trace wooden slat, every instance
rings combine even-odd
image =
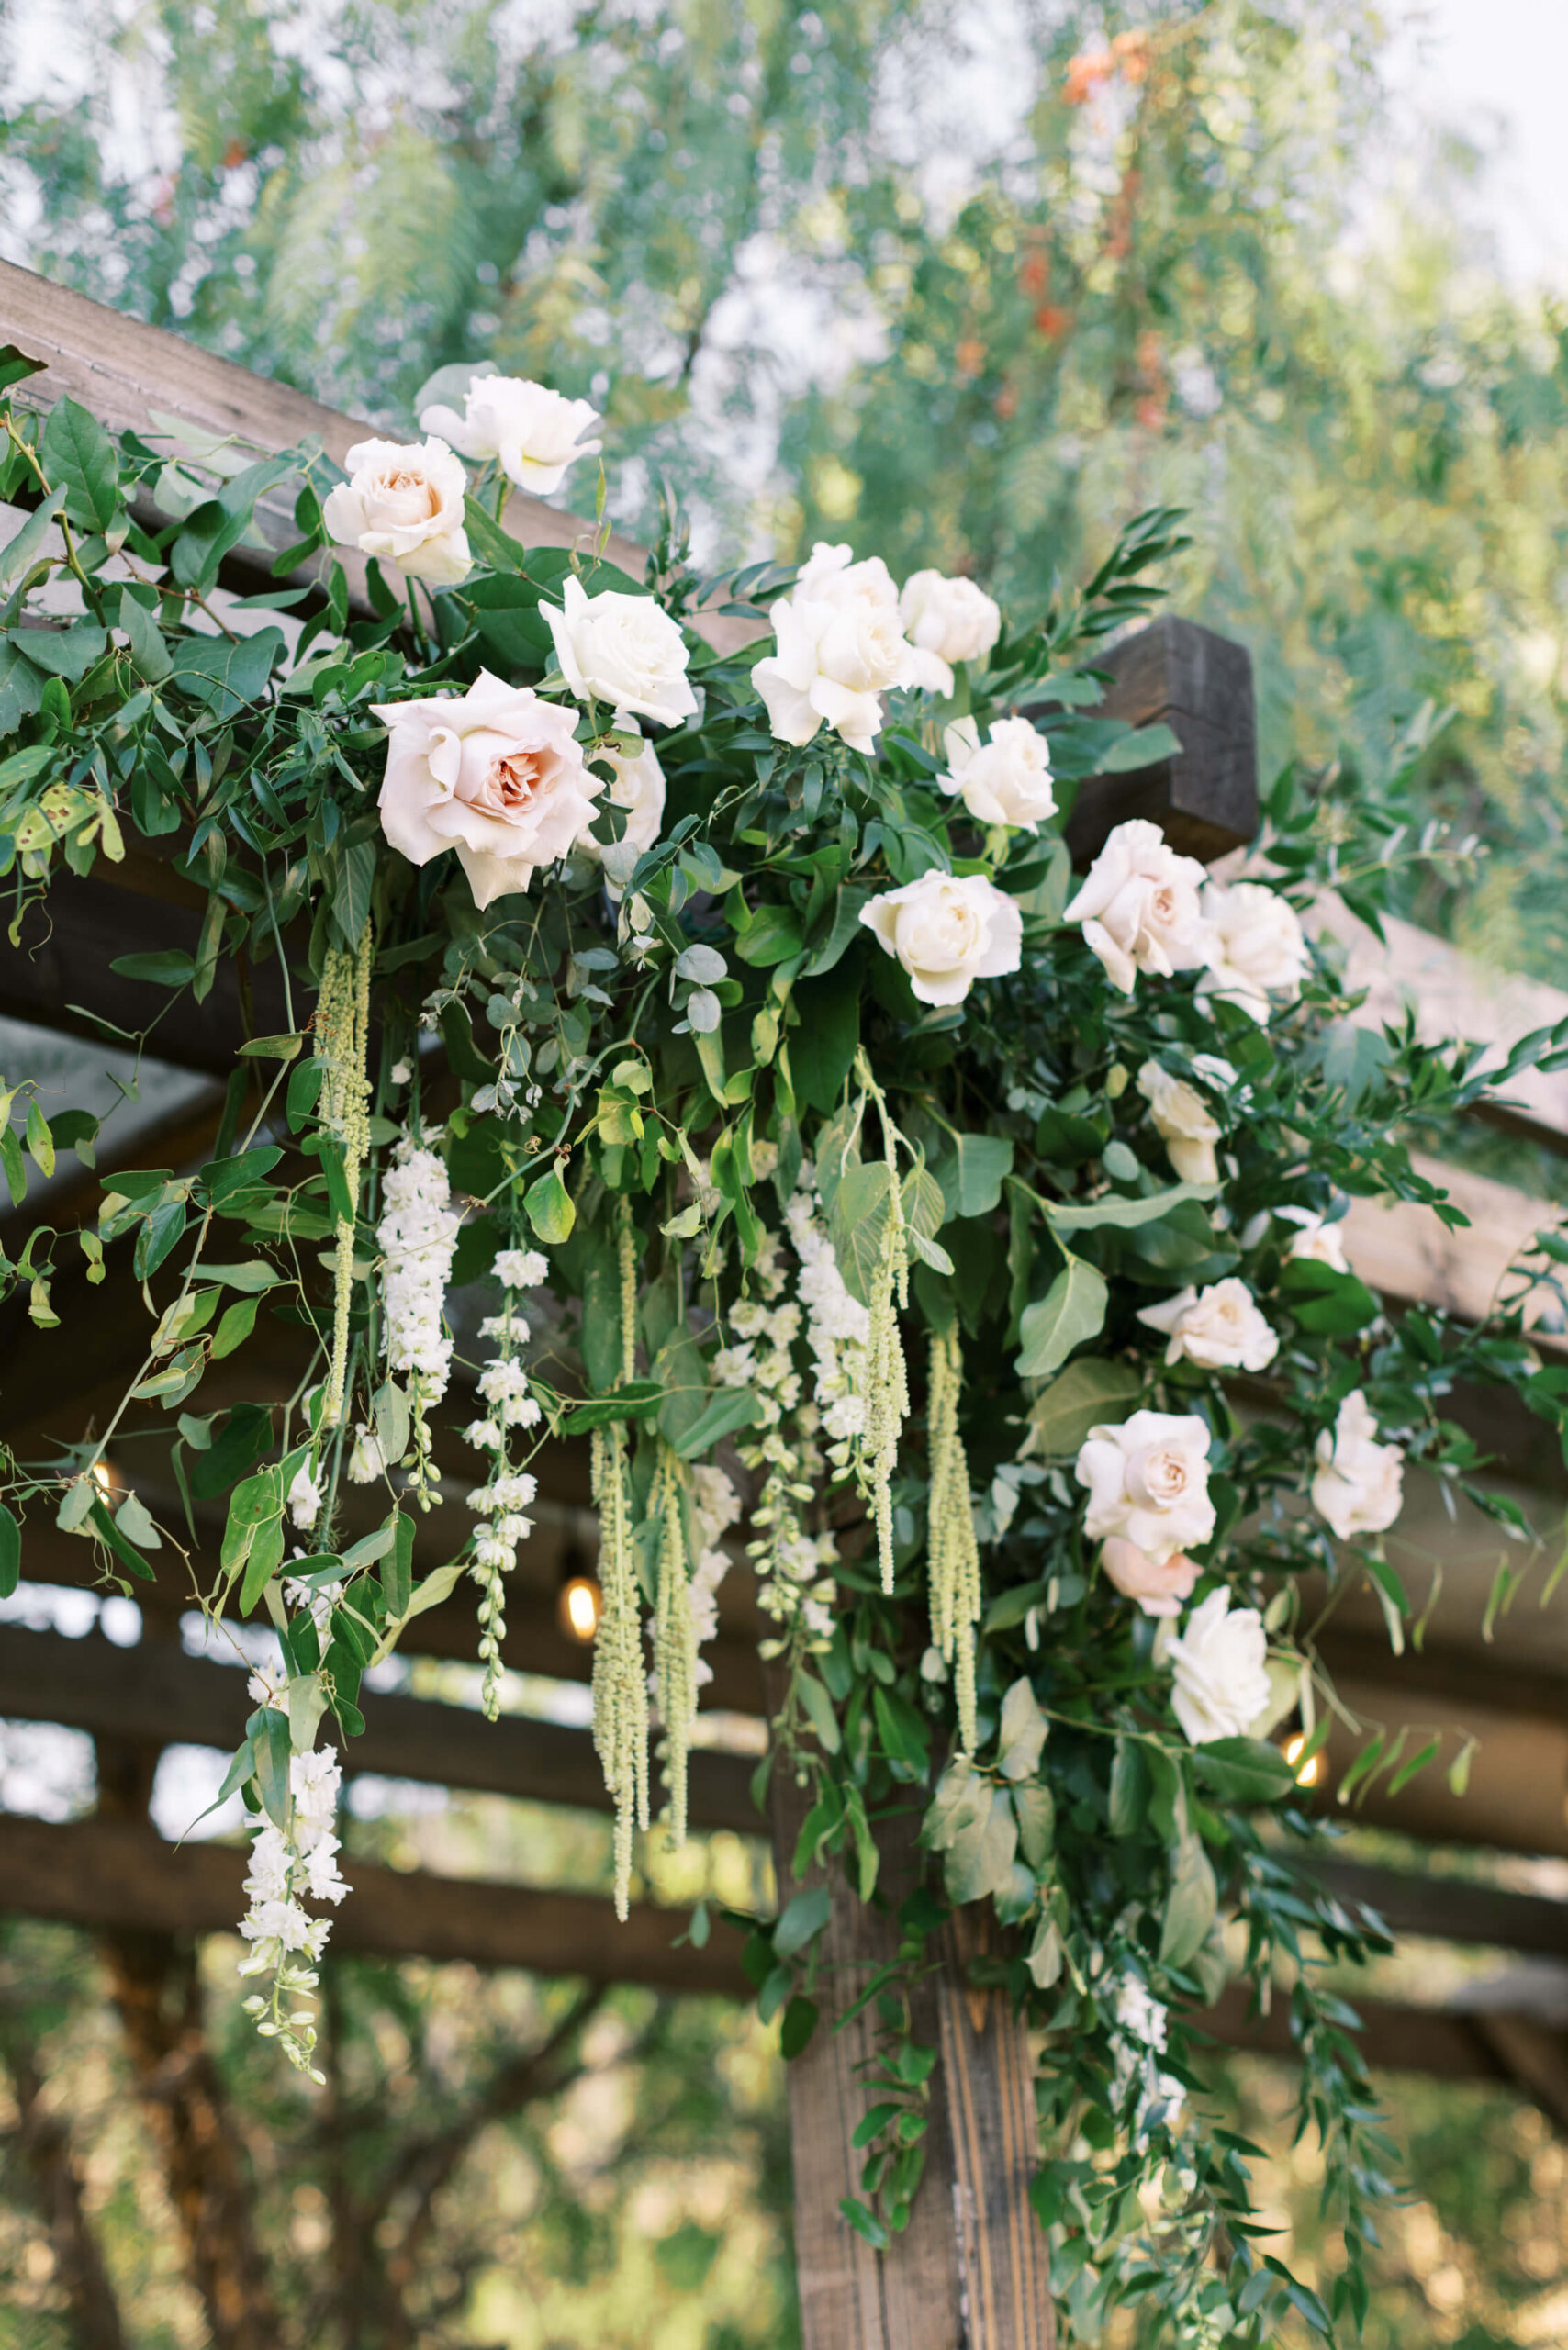
[[[1350,2002],[1363,2027],[1360,2043],[1364,2063],[1378,2072],[1417,2072],[1445,2079],[1507,2079],[1511,2070],[1489,2047],[1480,2015],[1403,2006],[1352,1995]],[[1290,2035],[1288,1995],[1277,1993],[1269,2015],[1259,2017],[1249,2014],[1249,1996],[1242,1986],[1231,1985],[1211,2009],[1194,2012],[1188,2020],[1222,2046],[1242,2053],[1294,2060],[1296,2053]]]
[[[122,1651],[95,1632],[78,1640],[9,1625],[0,1627],[0,1717],[58,1723],[109,1738],[230,1749],[238,1745],[253,1702],[247,1695],[245,1674],[234,1667],[189,1656],[170,1641],[151,1639]],[[346,1769],[601,1811],[611,1808],[588,1730],[512,1714],[493,1724],[461,1706],[380,1692],[366,1707],[364,1733],[342,1746]],[[689,1759],[689,1815],[695,1826],[760,1835],[765,1826],[750,1801],[751,1762],[743,1757],[700,1749]],[[324,1740],[338,1736],[330,1714],[319,1733]]]
[[[1462,1944],[1568,1960],[1568,1902],[1518,1893],[1454,1876],[1418,1875],[1343,1858],[1307,1855],[1314,1877],[1339,1900],[1376,1910],[1394,1931]]]
[[[333,1919],[332,1948],[390,1958],[418,1957],[649,1986],[668,1991],[745,1997],[749,1986],[739,1964],[739,1936],[715,1918],[705,1947],[673,1945],[689,1928],[690,1911],[637,1904],[622,1927],[607,1898],[487,1881],[399,1872],[350,1859],[342,1866],[352,1890]],[[209,1843],[170,1844],[149,1830],[125,1821],[90,1819],[66,1824],[0,1817],[0,1909],[96,1928],[140,1928],[187,1936],[233,1930],[247,1904],[241,1885],[247,1863],[245,1852]]]
[[[1561,1205],[1420,1153],[1411,1154],[1417,1171],[1441,1187],[1470,1219],[1467,1226],[1451,1231],[1431,1211],[1410,1203],[1353,1199],[1344,1223],[1344,1243],[1352,1268],[1378,1292],[1397,1301],[1438,1306],[1465,1322],[1481,1323],[1495,1309],[1508,1267],[1531,1247],[1538,1232],[1560,1230],[1563,1214]],[[1544,1292],[1527,1307],[1527,1322],[1536,1325],[1551,1301]]]
[[[1245,648],[1184,619],[1166,614],[1093,657],[1093,665],[1113,674],[1103,713],[1138,726],[1169,725],[1182,744],[1180,755],[1124,776],[1098,778],[1082,787],[1064,830],[1077,867],[1088,864],[1115,824],[1136,818],[1157,822],[1173,847],[1209,863],[1253,838],[1258,827],[1256,722],[1250,657]]]

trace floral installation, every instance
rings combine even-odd
[[[1445,1206],[1402,1136],[1484,1098],[1474,1055],[1387,1027],[1344,1073],[1360,1006],[1302,918],[1325,883],[1375,910],[1393,852],[1328,786],[1282,778],[1246,878],[1219,884],[1144,817],[1110,826],[1078,874],[1062,831],[1090,778],[1168,759],[1175,738],[1110,715],[1096,649],[1154,606],[1180,518],[1140,516],[1083,588],[1018,614],[973,581],[819,543],[799,565],[699,576],[673,518],[635,579],[587,524],[575,549],[525,544],[509,488],[551,493],[599,445],[597,411],[544,386],[446,369],[416,405],[423,439],[261,459],[207,509],[152,529],[153,453],[62,399],[47,419],[11,411],[0,496],[39,504],[11,557],[13,750],[0,767],[0,854],[23,905],[138,837],[171,837],[209,897],[203,948],[140,974],[205,998],[220,957],[279,979],[287,1032],[248,1035],[212,1156],[196,1171],[115,1171],[81,1232],[41,1223],[3,1276],[48,1331],[77,1275],[139,1284],[150,1312],[147,1361],[109,1430],[43,1466],[6,1464],[0,1564],[40,1512],[132,1585],[160,1541],[191,1566],[214,1623],[255,1617],[278,1639],[227,1781],[252,1822],[243,1962],[260,2029],[312,2072],[311,1994],[339,1874],[337,1750],[352,1754],[367,1680],[426,1609],[472,1593],[486,1712],[528,1647],[515,1593],[554,1446],[581,1448],[599,1523],[592,1713],[625,1915],[644,1837],[688,1834],[686,1768],[728,1592],[755,1577],[775,1707],[769,1773],[806,1791],[793,1866],[868,1902],[918,1824],[923,1880],[879,2006],[911,2081],[927,2077],[905,1996],[953,1908],[985,1904],[999,1932],[989,1973],[1040,2035],[1041,2161],[1034,2191],[1076,2337],[1140,2300],[1181,2343],[1266,2342],[1289,2306],[1327,2337],[1355,2330],[1383,2162],[1364,2088],[1302,1934],[1352,1960],[1384,1946],[1294,1865],[1323,1830],[1297,1773],[1321,1752],[1338,1703],[1314,1633],[1323,1597],[1370,1573],[1395,1619],[1408,1606],[1385,1542],[1416,1473],[1523,1531],[1450,1413],[1461,1382],[1501,1384],[1561,1421],[1513,1299],[1476,1327],[1382,1303],[1351,1270],[1344,1216],[1358,1197]],[[1204,2121],[1193,2019],[1237,1971],[1263,1998],[1282,1966],[1347,2265],[1326,2304],[1255,2252],[1245,2159]],[[793,2056],[815,2028],[823,1899],[786,1878],[778,1917],[748,1920],[747,1963]],[[845,2223],[882,2247],[907,2223],[925,2155],[923,2107],[870,2109]],[[231,628],[211,599],[257,498],[288,481],[300,537]],[[43,1108],[26,1073],[4,1091],[6,1180],[94,1140],[86,1113]],[[183,1504],[107,1503],[94,1471],[160,1460]],[[252,1347],[259,1324],[299,1360],[286,1390]],[[254,1400],[209,1402],[203,1381],[230,1356]],[[1493,1081],[1568,1052],[1554,1037],[1520,1048]],[[735,650],[708,616],[750,614],[756,640]],[[1394,1767],[1371,1728],[1356,1771]],[[80,616],[42,600],[67,573]]]

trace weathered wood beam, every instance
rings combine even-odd
[[[607,1898],[509,1884],[402,1872],[346,1859],[351,1895],[333,1921],[332,1948],[391,1958],[417,1957],[648,1986],[667,1991],[745,1997],[749,1987],[739,1963],[739,1937],[716,1919],[705,1946],[675,1943],[690,1927],[690,1911],[639,1903],[621,1927]],[[0,1909],[95,1928],[134,1928],[191,1935],[233,1930],[245,1908],[246,1852],[209,1842],[174,1846],[137,1823],[91,1818],[66,1825],[12,1816],[0,1818]]]
[[[1412,2007],[1351,1995],[1349,2001],[1361,2023],[1361,2050],[1364,2063],[1378,2072],[1416,2072],[1444,2079],[1505,2080],[1512,2077],[1512,2068],[1493,2051],[1489,2034],[1503,2019],[1499,2012]],[[1193,2012],[1188,2020],[1220,2046],[1242,2053],[1294,2061],[1296,2052],[1290,2034],[1288,1998],[1279,1993],[1266,2016],[1249,2014],[1249,1996],[1242,1986],[1231,1985],[1211,2009]]]
[[[1464,1322],[1478,1323],[1489,1317],[1509,1266],[1531,1248],[1537,1233],[1560,1229],[1564,1214],[1562,1205],[1421,1153],[1413,1153],[1417,1171],[1444,1189],[1469,1219],[1467,1226],[1451,1230],[1428,1210],[1407,1202],[1353,1199],[1342,1227],[1346,1251],[1354,1270],[1380,1294],[1399,1302],[1439,1307]],[[1565,1344],[1562,1334],[1537,1330],[1536,1338],[1550,1348]],[[1527,1310],[1527,1320],[1535,1325],[1548,1303],[1544,1296]]]
[[[1305,1855],[1314,1877],[1339,1901],[1374,1909],[1394,1930],[1471,1946],[1484,1946],[1525,1954],[1568,1960],[1568,1902],[1513,1892],[1459,1877],[1414,1874],[1337,1856]]]
[[[252,1705],[242,1671],[191,1656],[169,1640],[149,1639],[119,1650],[95,1632],[77,1639],[8,1625],[0,1628],[0,1717],[58,1723],[105,1737],[229,1749],[238,1745]],[[510,1713],[493,1724],[459,1705],[381,1692],[367,1708],[364,1734],[342,1745],[344,1766],[350,1770],[602,1811],[612,1807],[588,1731]],[[698,1749],[689,1761],[689,1814],[694,1825],[760,1835],[765,1826],[750,1800],[751,1761],[733,1754]],[[330,1714],[321,1724],[321,1739],[338,1738]]]
[[[1126,775],[1097,777],[1082,786],[1063,830],[1076,866],[1091,861],[1114,826],[1135,818],[1156,822],[1172,846],[1208,864],[1254,837],[1258,828],[1256,717],[1250,656],[1244,647],[1185,619],[1165,615],[1093,656],[1093,666],[1112,673],[1102,713],[1137,726],[1168,725],[1181,743],[1180,754]]]

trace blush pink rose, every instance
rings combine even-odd
[[[591,825],[603,783],[588,770],[574,733],[577,713],[523,688],[513,688],[482,669],[476,683],[463,695],[437,695],[375,708],[390,733],[386,770],[379,798],[383,827],[389,842],[414,864],[422,865],[449,847],[455,847],[478,908],[499,896],[527,890],[535,870],[565,856]]]
[[[1178,1552],[1159,1562],[1125,1538],[1112,1537],[1103,1543],[1100,1561],[1108,1579],[1126,1597],[1136,1600],[1144,1613],[1152,1617],[1175,1617],[1193,1589],[1201,1569],[1183,1553]]]

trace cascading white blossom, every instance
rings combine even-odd
[[[1115,2086],[1120,2099],[1137,2079],[1142,2086],[1135,2128],[1141,2135],[1153,2119],[1157,2106],[1167,2129],[1177,2129],[1186,2093],[1182,2082],[1159,2070],[1157,2060],[1167,2045],[1168,2010],[1148,1990],[1140,1978],[1129,1971],[1117,1985],[1115,2002]]]
[[[445,1393],[454,1345],[442,1327],[445,1291],[461,1222],[452,1206],[446,1166],[439,1155],[406,1137],[396,1147],[386,1177],[383,1213],[375,1232],[382,1257],[384,1339],[388,1368],[395,1373],[409,1374],[419,1404],[438,1403]]]
[[[297,1999],[316,1987],[315,1965],[322,1955],[330,1930],[330,1919],[308,1916],[303,1899],[340,1902],[349,1889],[337,1866],[341,1843],[334,1831],[341,1776],[338,1755],[326,1749],[295,1753],[290,1760],[288,1816],[283,1828],[269,1820],[255,1836],[244,1885],[250,1905],[238,1929],[251,1947],[238,1972],[248,1979],[270,1974],[275,1977],[271,1999],[255,1993],[245,2003],[263,2036],[280,2039],[295,2064],[308,2071],[315,2033],[297,2013]]]
[[[817,1213],[814,1170],[806,1161],[785,1212],[791,1241],[801,1266],[796,1291],[806,1314],[806,1337],[816,1367],[815,1395],[825,1433],[836,1448],[864,1432],[867,1416],[866,1380],[870,1326],[869,1310],[851,1295],[842,1279],[834,1248]]]
[[[479,1374],[478,1391],[489,1412],[465,1427],[465,1439],[473,1449],[493,1455],[486,1483],[469,1492],[468,1504],[477,1516],[469,1570],[481,1587],[479,1654],[486,1670],[481,1702],[487,1718],[495,1719],[499,1710],[500,1644],[505,1633],[503,1577],[515,1567],[518,1545],[533,1532],[528,1513],[538,1493],[535,1476],[510,1464],[509,1458],[510,1431],[532,1428],[543,1416],[519,1354],[530,1337],[530,1325],[516,1301],[520,1292],[541,1286],[548,1272],[547,1260],[540,1252],[509,1248],[497,1254],[490,1271],[504,1292],[502,1312],[481,1321],[479,1336],[498,1348]]]
[[[738,1522],[742,1512],[741,1499],[729,1475],[715,1464],[699,1462],[690,1469],[693,1507],[700,1549],[689,1588],[691,1616],[699,1648],[717,1636],[717,1593],[730,1564],[729,1553],[722,1547],[722,1537]],[[712,1666],[699,1654],[696,1668],[697,1685],[701,1686],[712,1682]]]

